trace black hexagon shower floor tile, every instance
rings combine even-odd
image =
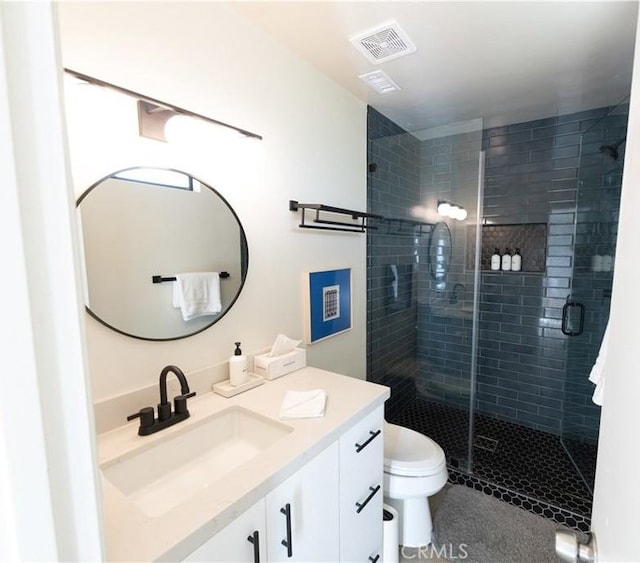
[[[581,466],[585,465],[584,476],[580,475],[561,444],[559,436],[481,415],[475,415],[474,422],[475,431],[473,452],[474,458],[472,475],[466,471],[467,443],[469,415],[464,411],[417,397],[402,409],[389,417],[389,422],[409,427],[430,437],[442,447],[447,457],[450,482],[471,487],[573,529],[585,532],[589,531],[596,446],[591,444],[580,444]]]

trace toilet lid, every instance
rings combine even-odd
[[[427,436],[407,428],[385,422],[384,459],[385,472],[400,475],[428,475],[442,469],[446,465],[444,452],[441,447]]]

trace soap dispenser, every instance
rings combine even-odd
[[[520,271],[521,269],[522,263],[522,259],[519,248],[516,248],[514,253],[511,258],[511,270],[514,271]]]
[[[510,271],[511,269],[511,256],[509,252],[509,248],[507,248],[502,256],[501,261],[501,269],[504,271]]]
[[[232,386],[238,386],[246,383],[248,379],[247,364],[246,356],[243,355],[240,346],[242,342],[235,342],[236,350],[235,348],[234,353],[229,360],[229,381]]]
[[[491,257],[490,264],[490,268],[492,271],[496,271],[500,270],[501,266],[501,258],[498,247],[495,247],[494,253]]]

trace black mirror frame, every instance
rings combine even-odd
[[[248,242],[244,228],[237,214],[227,200],[216,190],[208,184],[196,177],[183,171],[172,168],[165,168],[149,166],[133,166],[114,171],[95,182],[80,195],[76,202],[76,210],[93,189],[94,189],[109,178],[127,171],[139,169],[147,169],[164,170],[183,174],[192,178],[210,190],[221,199],[236,220],[240,230],[241,238],[243,242],[241,246],[241,282],[236,294],[227,307],[207,325],[187,334],[173,337],[161,338],[154,338],[141,336],[129,333],[113,326],[101,318],[96,314],[85,304],[85,309],[88,314],[102,325],[116,332],[125,336],[140,340],[149,341],[159,341],[164,342],[184,339],[200,333],[208,329],[222,319],[233,306],[239,297],[244,287],[248,273],[249,259]]]

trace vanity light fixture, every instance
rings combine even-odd
[[[438,213],[442,216],[451,218],[462,221],[466,219],[468,215],[466,209],[462,206],[449,202],[445,200],[439,200],[437,208]]]
[[[139,133],[140,136],[165,142],[167,141],[165,128],[170,119],[177,115],[174,111],[168,108],[145,101],[139,99],[137,102]]]
[[[131,97],[137,99],[138,103],[139,131],[141,136],[159,140],[166,141],[164,128],[168,121],[175,116],[185,116],[233,131],[245,137],[262,140],[262,136],[246,130],[159,100],[69,69],[65,69],[65,72],[83,82],[113,90]]]
[[[191,143],[196,142],[202,146],[215,147],[222,146],[228,146],[233,142],[248,138],[243,135],[234,129],[212,126],[203,120],[195,119],[185,115],[177,114],[172,112],[168,117],[164,125],[164,136],[167,142],[172,143]],[[139,115],[140,127],[144,122],[143,116]]]

